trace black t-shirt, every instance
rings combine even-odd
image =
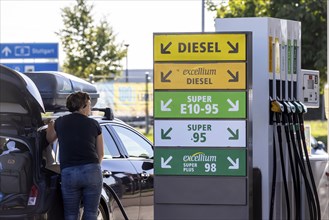
[[[68,167],[86,164],[91,163],[99,163],[96,147],[96,137],[102,133],[101,127],[98,122],[95,120],[79,113],[73,113],[58,118],[55,122],[55,130],[58,138],[60,149],[59,147],[60,165],[61,169]]]

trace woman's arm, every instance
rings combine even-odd
[[[99,163],[101,163],[104,156],[104,149],[103,142],[103,138],[102,134],[101,134],[97,136],[96,143],[96,148],[99,160]]]
[[[51,143],[52,143],[57,139],[57,135],[54,127],[55,121],[53,120],[51,120],[48,124],[46,137],[48,142]]]

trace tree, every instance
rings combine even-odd
[[[270,17],[300,21],[302,25],[302,61],[301,65],[303,69],[314,69],[320,71],[321,85],[321,90],[323,93],[323,85],[326,81],[327,63],[327,30],[326,26],[327,18],[327,0],[244,0],[230,0],[225,2],[221,2],[218,6],[210,0],[207,2],[208,10],[217,10],[217,18],[236,17]]]
[[[94,25],[94,20],[91,14],[93,6],[88,6],[85,0],[76,0],[77,4],[71,8],[69,6],[62,9],[62,16],[64,27],[56,34],[60,37],[66,56],[63,66],[63,70],[79,77],[88,78],[90,74],[98,76],[112,77],[119,74],[122,67],[120,64],[120,60],[125,57],[127,51],[123,49],[123,43],[119,44],[115,44],[116,37],[113,32],[112,28],[105,17],[101,20],[99,25]]]

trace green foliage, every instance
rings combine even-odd
[[[312,136],[314,136],[318,141],[322,141],[327,147],[328,145],[327,141],[328,131],[328,122],[326,121],[315,120],[313,121],[305,121],[305,126],[307,126],[307,125],[311,127],[311,132]]]
[[[327,135],[328,132],[327,127],[328,126],[327,121],[315,120],[311,120],[313,121],[305,121],[305,123],[303,124],[307,125],[311,127],[311,134],[316,137],[320,136],[324,136]]]
[[[82,78],[88,78],[90,74],[97,76],[113,77],[118,74],[122,67],[120,64],[120,60],[126,56],[126,50],[122,49],[124,44],[115,44],[116,37],[113,32],[112,28],[107,20],[103,18],[98,25],[94,25],[94,20],[91,14],[93,7],[86,4],[86,0],[76,0],[76,5],[71,8],[69,6],[62,9],[62,16],[64,27],[56,34],[60,37],[66,56],[63,67],[64,72],[67,72]]]
[[[326,26],[327,18],[327,0],[228,0],[217,5],[210,0],[207,1],[208,10],[217,10],[217,18],[240,17],[270,17],[300,21],[302,25],[302,63],[301,65],[303,69],[314,69],[320,71],[321,85],[321,93],[323,93],[324,83],[326,82],[327,62],[327,30]]]

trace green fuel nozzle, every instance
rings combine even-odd
[[[295,101],[290,102],[295,106],[296,110],[297,115],[298,114],[303,113],[304,109],[303,111],[303,106],[297,101],[293,100]]]
[[[300,106],[301,104],[302,109],[302,113],[307,113],[307,108],[302,102],[298,101],[296,101]]]

